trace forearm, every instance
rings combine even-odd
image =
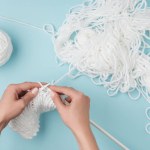
[[[80,150],[97,150],[99,149],[94,136],[90,128],[91,127],[87,127],[86,129],[86,127],[83,129],[81,130],[83,131],[79,130],[75,132],[73,132],[79,144]]]
[[[98,150],[98,147],[95,139],[90,127],[89,115],[90,103],[90,98],[82,93],[72,88],[55,86],[51,86],[51,97],[55,104],[59,113],[60,113],[61,117],[66,125],[71,129],[77,140],[79,144],[80,150]],[[60,93],[68,96],[66,99],[66,100],[69,105],[65,106],[62,102],[60,95]]]

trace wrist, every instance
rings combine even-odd
[[[82,130],[80,130],[76,129],[79,131],[73,131],[73,133],[75,136],[78,142],[80,149],[81,150],[97,150],[99,149],[94,136],[90,127],[91,126],[86,126],[88,127],[84,126],[86,127],[82,128]]]
[[[7,124],[3,118],[1,116],[0,118],[0,132],[4,129]]]
[[[91,130],[90,125],[86,125],[82,126],[79,126],[75,127],[72,129],[71,130],[75,136],[79,136],[80,134],[85,135],[85,133],[89,132],[87,133],[91,132]]]
[[[0,106],[0,133],[7,124],[7,121],[6,121],[2,111],[1,112],[2,108],[1,110],[1,103]]]

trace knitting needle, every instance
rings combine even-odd
[[[105,130],[99,125],[94,122],[95,121],[90,120],[90,124],[92,125],[96,128],[103,133],[113,141],[118,145],[124,150],[129,150],[127,147],[118,140],[113,136]]]
[[[128,148],[113,136],[104,129],[99,125],[92,120],[90,120],[90,124],[94,127],[100,131],[108,137],[118,145],[124,150],[130,150]],[[69,105],[70,103],[66,100],[64,100],[68,97],[65,95],[61,95],[61,98],[64,104]]]
[[[52,83],[51,82],[43,86],[43,84],[41,88],[43,90],[44,89],[50,85],[57,84],[58,83],[66,77],[69,73],[68,72],[62,76],[58,79]]]
[[[108,137],[113,141],[124,150],[130,150],[128,148],[113,136],[105,130],[99,125],[93,121],[91,120],[90,119],[90,124],[94,127],[100,131]],[[69,73],[67,73],[65,74],[55,81],[54,84],[57,84],[58,83],[66,77]],[[70,103],[65,100],[67,96],[68,95],[61,95],[61,98],[64,103],[64,104],[69,105]],[[44,86],[42,87],[45,88],[51,84],[52,83],[49,83]]]

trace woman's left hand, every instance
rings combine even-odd
[[[0,131],[7,125],[10,120],[18,116],[24,109],[33,98],[37,95],[38,91],[38,88],[41,86],[37,83],[31,82],[27,82],[23,83],[17,84],[12,84],[8,86],[4,93],[0,102]]]

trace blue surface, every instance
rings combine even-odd
[[[144,112],[146,107],[150,105],[142,98],[137,101],[130,100],[127,95],[123,94],[113,97],[108,97],[104,88],[93,85],[88,77],[79,77],[76,81],[67,79],[61,82],[61,85],[71,86],[84,92],[91,97],[91,118],[108,131],[132,150],[150,150],[150,135],[146,134],[144,129],[145,125],[148,121]],[[9,62],[4,66],[0,68],[0,94],[2,94],[7,85],[11,83],[15,83],[27,81],[41,81],[48,82],[59,77],[67,71],[67,66],[59,67],[58,66],[55,61],[55,55],[50,37],[43,32],[16,24],[0,20],[0,28],[7,32],[11,36],[14,47],[14,53]],[[78,149],[76,141],[69,129],[63,124],[57,112],[55,111],[41,115],[41,129],[37,137],[32,140],[26,140],[24,139],[7,127],[0,137],[0,150],[61,150],[74,150]],[[82,2],[81,0],[40,0],[42,1],[30,0],[23,1],[17,0],[0,0],[0,15],[8,16],[14,18],[36,25],[41,26],[46,23],[52,23],[58,27],[64,19],[70,7]],[[101,150],[121,150],[118,146],[101,133],[94,129],[93,131]]]

